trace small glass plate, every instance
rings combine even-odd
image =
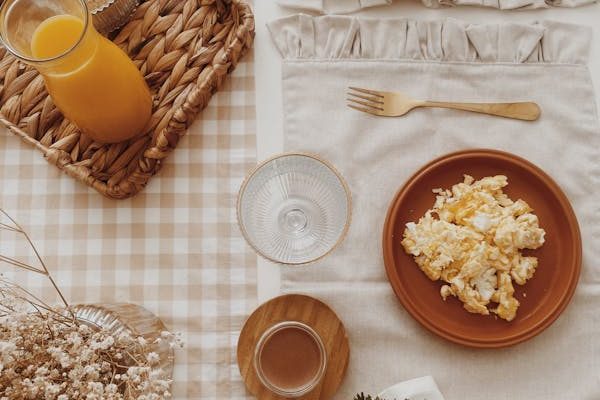
[[[155,339],[161,337],[161,333],[168,330],[162,321],[152,313],[139,305],[127,303],[104,303],[102,304],[80,304],[72,306],[72,310],[76,318],[83,323],[103,329],[115,337],[123,333],[127,333],[134,337],[143,337],[148,343],[148,352],[154,352],[158,354],[160,358],[160,362],[156,367],[161,369],[166,373],[168,378],[172,378],[174,366],[174,351],[164,340],[156,344]]]

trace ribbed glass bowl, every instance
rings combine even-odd
[[[277,156],[262,163],[250,174],[240,189],[237,208],[240,228],[248,243],[262,256],[272,261],[284,264],[302,264],[314,261],[324,256],[334,249],[344,238],[350,224],[351,212],[351,198],[349,189],[341,176],[332,165],[314,155],[295,153],[288,153]]]
[[[102,329],[116,337],[123,333],[127,333],[134,337],[142,337],[148,342],[147,353],[154,352],[161,358],[159,364],[155,366],[165,372],[168,379],[172,378],[174,366],[174,350],[164,341],[157,343],[156,339],[160,337],[162,332],[168,330],[162,321],[155,315],[143,307],[135,304],[125,303],[105,303],[101,304],[84,304],[74,305],[71,310],[77,320],[93,328]]]

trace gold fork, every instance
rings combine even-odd
[[[354,87],[349,87],[347,100],[348,106],[356,110],[379,116],[395,117],[404,115],[413,109],[419,107],[437,107],[468,111],[528,121],[533,121],[538,119],[541,112],[539,107],[536,103],[532,102],[498,103],[468,103],[446,102],[426,101],[414,100],[399,92],[390,92],[378,91]]]

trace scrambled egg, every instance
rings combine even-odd
[[[413,256],[420,269],[432,280],[442,280],[447,283],[440,292],[444,301],[449,296],[456,296],[469,312],[488,315],[492,312],[509,322],[515,318],[520,303],[514,296],[513,281],[521,286],[532,277],[538,265],[537,257],[525,257],[519,252],[523,249],[537,249],[544,244],[545,231],[539,227],[538,219],[528,204],[522,200],[512,201],[501,189],[508,185],[507,177],[502,175],[488,177],[475,181],[471,176],[465,175],[464,182],[454,185],[451,190],[434,189],[437,196],[434,206],[416,223],[407,223],[402,242],[405,251]]]

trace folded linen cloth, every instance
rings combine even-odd
[[[423,4],[428,7],[435,8],[446,6],[476,6],[496,8],[503,10],[528,9],[535,9],[557,7],[577,7],[595,3],[597,0],[422,0]]]
[[[533,9],[557,7],[577,7],[594,3],[598,0],[422,0],[424,5],[431,8],[437,8],[447,6],[476,6],[497,8],[503,10],[526,9]],[[365,8],[391,4],[393,0],[277,0],[281,6],[294,8],[302,10],[311,11],[327,14],[346,14],[358,11]]]
[[[402,382],[388,388],[378,395],[380,398],[386,400],[405,399],[412,400],[444,400],[443,396],[439,390],[437,385],[431,376],[424,376],[426,377],[417,378]]]
[[[600,130],[594,93],[587,65],[591,31],[585,27],[546,21],[532,24],[469,24],[450,19],[442,21],[378,20],[338,16],[313,17],[298,15],[274,21],[269,26],[275,44],[283,58],[283,89],[285,150],[314,152],[333,163],[347,180],[353,196],[353,221],[345,241],[330,255],[309,266],[282,267],[282,291],[312,294],[332,306],[346,325],[352,350],[348,374],[336,399],[350,399],[354,393],[391,385],[401,379],[432,374],[448,399],[594,400],[600,398],[599,370],[600,360]],[[437,156],[456,150],[481,147],[505,150],[527,158],[550,174],[569,196],[580,222],[584,249],[584,263],[579,285],[571,304],[554,324],[534,339],[508,349],[482,350],[459,347],[428,332],[411,318],[396,299],[385,274],[381,246],[381,234],[387,209],[397,189],[421,166]],[[348,86],[402,91],[415,98],[454,101],[536,101],[542,108],[542,117],[534,123],[441,109],[418,109],[400,118],[380,118],[346,108],[345,95]]]

